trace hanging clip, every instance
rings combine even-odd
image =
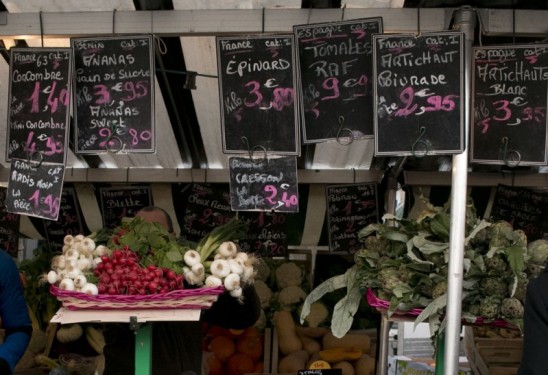
[[[419,130],[419,135],[418,137],[412,145],[412,155],[417,158],[425,157],[428,153],[429,149],[429,146],[427,142],[423,140],[422,139],[427,129],[423,126],[421,126]],[[421,152],[422,150],[423,154],[417,154],[417,151]]]
[[[113,124],[108,128],[102,128],[99,132],[100,136],[106,137],[105,141],[101,142],[104,146],[106,151],[110,153],[117,153],[122,150],[123,146],[123,142],[117,135],[117,130],[119,126],[118,124]]]
[[[194,90],[197,88],[196,85],[196,80],[197,72],[191,71],[186,71],[185,73],[186,77],[185,82],[183,86],[184,89],[189,89]]]
[[[343,127],[344,123],[344,116],[340,116],[338,117],[339,127],[336,136],[337,143],[338,143],[342,145],[349,145],[353,142],[354,138],[353,137],[353,133],[351,129]],[[342,136],[345,132],[349,134],[348,136]]]
[[[260,150],[263,151],[264,155],[263,159],[260,160],[256,162],[258,164],[260,164],[266,161],[267,161],[267,151],[265,147],[261,145],[257,145],[252,148],[250,148],[249,142],[247,138],[248,137],[242,136],[241,138],[242,142],[246,145],[247,151],[248,149],[249,158],[255,163],[255,161],[253,161],[253,154],[256,150]]]
[[[29,149],[26,141],[22,141],[24,142],[21,142],[21,146],[26,153],[27,157],[27,161],[31,167],[31,168],[35,169],[39,168],[42,164],[44,156],[44,152],[42,151],[38,151],[34,150],[32,151]]]
[[[510,167],[514,167],[518,166],[521,160],[521,155],[519,151],[513,150],[508,150],[509,141],[508,137],[503,137],[501,146],[500,151],[501,158],[506,166]]]

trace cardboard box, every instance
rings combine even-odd
[[[471,367],[477,375],[516,375],[521,361],[523,346],[523,338],[492,338],[478,337],[475,333],[474,327],[470,326],[465,326],[464,344],[466,354]]]

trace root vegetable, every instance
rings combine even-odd
[[[219,278],[215,276],[211,275],[208,275],[205,280],[205,285],[208,286],[219,286],[223,285],[223,281]]]
[[[243,292],[241,286],[230,291],[230,295],[235,298],[239,299],[242,298]]]
[[[59,284],[59,288],[63,290],[72,291],[76,290],[75,289],[75,286],[73,280],[70,278],[64,278]]]
[[[64,245],[70,246],[74,244],[74,237],[71,235],[66,235],[63,241]]]
[[[199,253],[195,250],[187,250],[184,255],[183,258],[185,263],[190,267],[191,267],[201,262],[201,257]]]
[[[240,276],[236,274],[232,273],[231,272],[224,280],[224,287],[229,291],[236,290],[234,289],[240,288]]]
[[[211,263],[210,268],[211,274],[222,279],[226,277],[230,274],[230,267],[227,260],[221,259],[216,259]]]
[[[74,284],[75,288],[83,288],[87,283],[87,279],[85,275],[81,274],[74,278]]]
[[[56,272],[52,270],[53,271],[49,271],[49,273],[47,275],[47,280],[49,284],[55,284],[58,280],[58,276]]]
[[[228,259],[227,261],[231,271],[231,273],[234,273],[240,275],[240,276],[243,275],[244,269],[240,263],[235,259]]]
[[[97,295],[98,293],[98,288],[95,284],[91,283],[87,283],[81,288],[81,292],[82,292],[89,295]]]
[[[230,241],[225,241],[219,245],[218,252],[220,254],[224,257],[227,258],[232,258],[236,256],[238,252],[238,248],[236,244],[234,242]]]

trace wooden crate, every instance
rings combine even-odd
[[[474,327],[468,326],[465,329],[464,344],[467,357],[471,367],[476,375],[516,375],[521,361],[523,346],[523,339],[519,338],[508,339],[500,338],[491,338],[477,337],[474,331]]]

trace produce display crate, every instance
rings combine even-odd
[[[475,328],[471,326],[465,326],[464,345],[466,354],[471,367],[476,375],[516,375],[521,361],[523,346],[523,338],[491,338],[479,337],[476,335]]]

